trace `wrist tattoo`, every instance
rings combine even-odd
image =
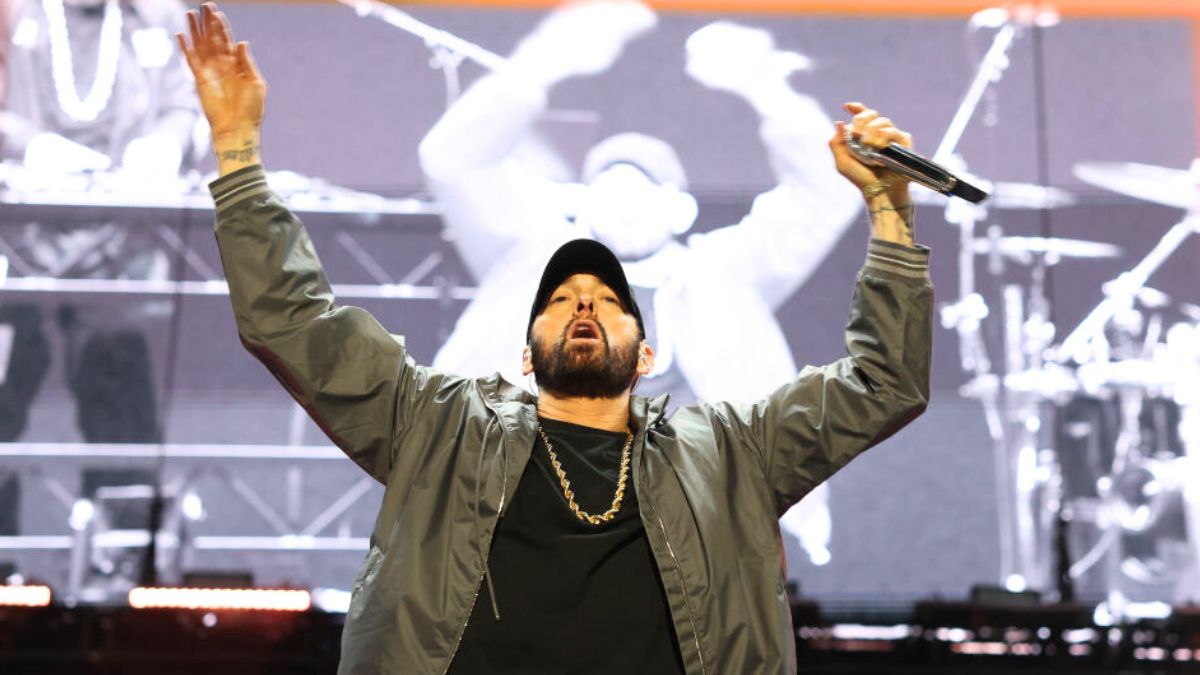
[[[871,222],[881,226],[880,218],[889,218],[889,214],[894,214],[903,226],[904,233],[910,244],[915,241],[915,225],[914,220],[915,206],[912,202],[896,207],[891,205],[868,208],[868,212]]]
[[[221,151],[220,160],[225,161],[247,162],[253,160],[258,154],[260,149],[258,144],[249,141],[240,149],[233,149]]]
[[[873,215],[885,212],[894,212],[899,214],[906,219],[910,219],[915,210],[914,204],[910,203],[899,206],[901,207],[887,206],[882,206],[869,209],[869,213]]]

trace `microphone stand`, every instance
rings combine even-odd
[[[431,49],[446,49],[464,58],[469,59],[490,70],[498,70],[507,62],[506,58],[489,51],[475,44],[427,24],[392,6],[377,0],[336,0],[341,4],[351,7],[361,17],[374,17],[424,40]]]
[[[939,163],[947,161],[954,152],[985,93],[991,85],[999,83],[1010,63],[1008,54],[1018,34],[1017,26],[1011,21],[1006,21],[993,38],[992,44],[981,61],[975,76],[932,158]]]
[[[457,99],[461,91],[461,84],[458,69],[464,59],[468,59],[491,71],[499,70],[507,63],[508,59],[448,32],[431,26],[392,6],[378,0],[335,0],[353,9],[358,16],[375,18],[422,39],[434,55],[430,66],[442,70],[446,83],[447,107]]]

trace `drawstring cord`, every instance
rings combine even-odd
[[[501,619],[496,598],[493,587],[492,580],[492,575],[489,564],[485,563],[485,581],[487,586],[495,620],[499,622]]]

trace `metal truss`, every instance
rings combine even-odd
[[[206,460],[273,460],[295,471],[303,464],[345,461],[345,455],[333,446],[310,446],[230,444],[170,444],[0,443],[0,459],[11,468],[21,469],[42,483],[68,515],[83,497],[75,495],[58,480],[45,474],[40,468],[46,460],[127,460],[122,466],[133,467],[162,459],[171,461],[177,475],[165,483],[163,493],[170,496],[180,496],[192,489],[203,477],[214,475],[268,526],[268,532],[249,536],[217,535],[197,536],[184,543],[198,550],[279,551],[367,551],[366,537],[321,536],[376,484],[373,478],[363,477],[314,516],[300,523],[295,513],[285,514],[259,495],[259,491],[225,463],[216,463]],[[70,549],[76,545],[74,534],[59,534],[0,537],[0,550],[39,550]],[[144,547],[148,541],[148,532],[118,534],[110,531],[92,542],[93,546]],[[134,486],[147,490],[146,494],[121,494],[122,498],[150,498],[150,486]],[[179,540],[177,532],[164,532],[164,541]]]
[[[44,184],[22,187],[20,168],[0,164],[0,205],[22,208],[23,220],[52,219],[64,210],[75,219],[84,216],[99,221],[144,219],[148,213],[154,223],[138,223],[128,227],[151,228],[158,246],[184,262],[178,278],[73,278],[67,273],[80,260],[95,253],[120,233],[120,227],[107,225],[113,232],[100,232],[90,246],[74,252],[48,270],[30,260],[0,232],[0,292],[158,296],[217,296],[229,294],[223,277],[171,227],[160,223],[167,213],[212,212],[212,199],[197,188],[198,180],[173,182],[167,190],[115,191],[102,174],[86,178],[71,176],[66,185],[47,190]],[[333,284],[334,294],[346,299],[469,300],[475,296],[475,287],[449,284],[444,277],[433,275],[446,258],[440,250],[431,252],[398,278],[393,278],[350,231],[337,232],[336,241],[376,284]],[[395,199],[339,187],[289,173],[280,177],[279,182],[293,188],[280,194],[296,214],[339,214],[359,223],[374,224],[383,216],[437,215],[441,211],[430,201],[412,198]]]

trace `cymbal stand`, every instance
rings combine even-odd
[[[1054,550],[1052,539],[1059,511],[1061,473],[1052,453],[1044,452],[1040,446],[1041,419],[1038,405],[1050,394],[1028,376],[1043,370],[1043,354],[1053,339],[1054,327],[1050,319],[1050,302],[1045,290],[1047,268],[1058,260],[1054,254],[1036,253],[1031,270],[1031,281],[1027,305],[1022,287],[1016,283],[1004,286],[1005,363],[1004,400],[1006,429],[1004,461],[1004,468],[1013,476],[1011,481],[1013,556],[1014,572],[1029,586],[1049,590]],[[1012,381],[1017,373],[1021,374],[1020,382]]]
[[[999,405],[1000,380],[993,372],[981,329],[983,320],[989,313],[986,301],[975,289],[975,254],[974,247],[976,226],[988,216],[986,208],[959,200],[948,200],[945,210],[945,221],[958,227],[960,233],[958,298],[940,309],[942,327],[955,329],[959,337],[960,365],[972,378],[961,390],[962,395],[978,399],[982,405],[994,451],[1000,536],[1000,576],[1002,583],[1016,573],[1017,563],[1014,551],[1013,507],[1009,487],[1012,483],[1003,421]],[[1001,80],[1010,63],[1008,54],[1019,32],[1015,22],[1006,21],[998,30],[934,155],[934,160],[965,171],[965,162],[954,152],[988,88]]]
[[[1102,335],[1105,326],[1121,308],[1130,306],[1138,293],[1147,283],[1149,279],[1191,234],[1200,232],[1200,211],[1193,210],[1167,232],[1147,255],[1134,268],[1103,285],[1105,297],[1053,351],[1052,358],[1059,363],[1075,362],[1084,363],[1091,361],[1093,357],[1089,349],[1093,340]]]

